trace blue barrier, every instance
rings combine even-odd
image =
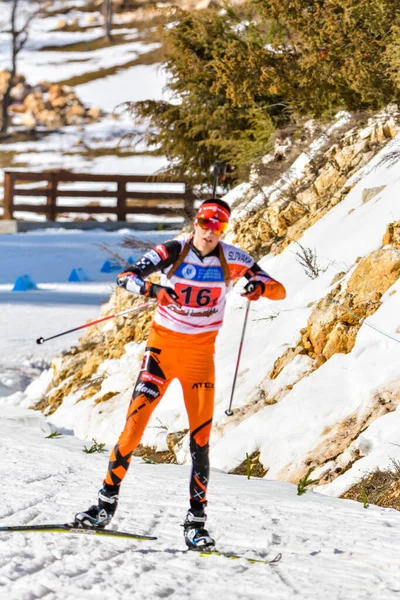
[[[17,278],[15,282],[14,287],[12,291],[21,291],[34,290],[38,289],[36,284],[33,280],[30,275],[22,275]]]
[[[74,268],[71,272],[68,278],[69,283],[70,282],[87,282],[91,280],[82,268]]]
[[[110,260],[106,260],[101,268],[99,272],[108,273],[116,271],[122,272],[123,268],[117,261]]]

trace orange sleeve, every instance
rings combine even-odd
[[[265,289],[262,296],[266,297],[271,300],[281,300],[285,299],[286,295],[286,291],[284,286],[279,282],[275,280],[272,280],[264,283]]]

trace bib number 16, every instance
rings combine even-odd
[[[180,300],[184,305],[192,307],[203,307],[216,304],[221,294],[221,290],[218,288],[202,288],[191,286],[178,285],[175,286],[175,290],[178,294]]]

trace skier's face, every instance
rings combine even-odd
[[[194,234],[193,243],[195,247],[200,253],[203,256],[207,255],[215,249],[218,244],[220,240],[220,235],[216,233],[211,229],[204,229],[198,224],[196,219],[194,227]]]

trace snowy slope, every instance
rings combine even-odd
[[[135,542],[59,534],[0,534],[0,598],[6,600],[30,600],[41,598],[48,600],[95,600],[106,597],[118,600],[166,598],[198,600],[217,597],[243,600],[309,598],[325,600],[352,598],[356,600],[386,600],[397,598],[399,593],[400,515],[394,510],[371,507],[365,511],[359,502],[334,500],[311,492],[297,497],[295,486],[286,483],[254,480],[212,471],[209,498],[209,529],[217,539],[220,550],[241,552],[248,557],[273,557],[280,551],[283,556],[281,562],[273,566],[181,553],[184,548],[181,524],[187,508],[188,467],[169,465],[149,465],[135,458],[121,493],[120,509],[114,523],[118,528],[158,536],[157,542]],[[104,473],[107,455],[89,455],[82,452],[84,443],[70,436],[47,440],[48,424],[38,413],[7,408],[3,410],[0,422],[0,449],[3,457],[10,457],[10,461],[2,461],[1,476],[8,484],[0,509],[0,524],[16,524],[50,522],[71,519],[75,511],[85,508],[93,501]]]
[[[228,419],[225,414],[230,395],[244,315],[244,303],[239,294],[241,285],[234,289],[229,299],[225,323],[217,342],[217,375],[215,424],[211,441],[213,466],[225,470],[231,470],[244,461],[246,454],[259,450],[264,467],[268,470],[267,478],[297,481],[304,461],[324,442],[326,433],[335,425],[368,406],[375,394],[396,394],[400,381],[397,366],[399,357],[398,282],[383,295],[381,308],[360,328],[354,350],[348,354],[338,354],[309,376],[299,381],[310,366],[310,358],[300,355],[273,381],[268,380],[268,374],[276,360],[287,347],[294,346],[312,308],[311,303],[317,301],[329,291],[331,282],[337,272],[347,270],[350,277],[357,257],[366,255],[381,246],[381,239],[388,223],[400,218],[400,208],[397,200],[400,185],[396,167],[377,166],[380,158],[399,144],[397,139],[390,144],[359,174],[359,180],[345,199],[305,233],[300,243],[306,247],[315,248],[320,262],[327,270],[315,280],[308,279],[295,257],[296,248],[290,246],[279,256],[268,256],[260,261],[262,266],[286,285],[289,294],[284,302],[272,303],[265,300],[252,304],[234,400],[234,407],[250,406],[259,395],[281,398],[277,404],[256,407]],[[58,428],[65,423],[80,437],[86,439],[97,437],[110,444],[114,442],[123,425],[126,408],[137,373],[143,345],[129,344],[121,361],[110,361],[100,366],[99,371],[108,373],[98,394],[83,402],[76,403],[76,395],[72,395],[49,419]],[[143,443],[165,451],[167,432],[180,431],[188,427],[179,383],[175,382],[155,412],[144,435]],[[364,463],[367,470],[389,464],[391,459],[400,459],[400,434],[396,426],[399,410],[377,420],[383,431],[370,435],[368,428],[359,440],[359,450],[370,458]],[[369,203],[362,203],[362,189],[386,185],[385,189]],[[359,460],[344,476],[348,486],[358,480],[363,463]],[[120,392],[106,406],[95,405],[96,397],[110,391]],[[187,435],[177,456],[182,463],[190,461]],[[21,400],[28,406],[30,400],[28,392]]]

